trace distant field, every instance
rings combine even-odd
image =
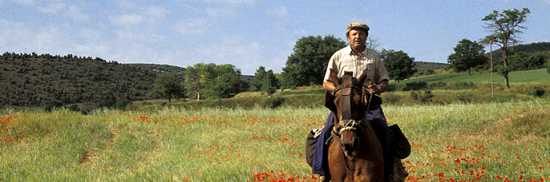
[[[52,112],[17,112],[5,110],[0,113],[0,181],[250,181],[261,179],[311,179],[310,170],[304,159],[304,138],[308,130],[322,125],[328,111],[323,108],[301,108],[285,107],[273,110],[256,108],[250,109],[206,109],[198,111],[187,111],[169,107],[145,112],[105,110],[86,115],[64,110]],[[550,101],[540,99],[530,101],[477,104],[386,106],[385,110],[390,122],[399,124],[412,143],[413,153],[404,161],[410,175],[409,180],[432,181],[443,179],[489,181],[520,180],[550,180]]]
[[[405,83],[413,81],[439,82],[472,82],[478,84],[491,84],[491,73],[487,72],[472,72],[472,75],[468,75],[467,73],[445,73],[430,75],[416,77],[408,80],[402,81]],[[519,71],[515,71],[510,73],[510,84],[550,84],[550,74],[544,69],[539,69],[537,70]],[[504,84],[504,80],[502,76],[497,73],[492,73],[493,77],[494,83],[499,84]]]

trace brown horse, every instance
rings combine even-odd
[[[384,182],[384,163],[382,147],[373,129],[365,117],[365,111],[368,109],[371,96],[367,91],[368,81],[362,80],[357,80],[352,77],[350,73],[346,73],[337,85],[338,89],[335,93],[334,101],[336,117],[333,129],[333,138],[328,148],[328,165],[332,181],[353,181]]]

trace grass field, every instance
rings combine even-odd
[[[51,112],[19,112],[4,110],[0,116],[0,181],[236,181],[313,179],[304,158],[304,138],[309,129],[322,126],[328,110],[321,108],[301,108],[285,107],[273,110],[257,108],[251,109],[205,109],[197,111],[188,111],[169,107],[147,112],[104,110],[88,115],[62,110]],[[390,122],[399,124],[412,143],[413,153],[404,162],[410,174],[408,181],[466,180],[483,181],[529,180],[550,181],[550,100],[537,99],[528,101],[500,103],[433,105],[387,106],[385,110]]]
[[[479,84],[491,84],[491,77],[492,77],[495,84],[505,84],[504,79],[501,75],[497,73],[493,73],[492,76],[490,72],[472,72],[472,76],[464,72],[462,73],[456,73],[443,73],[439,74],[427,75],[416,77],[404,81],[404,83],[414,81],[439,82],[451,83],[458,82],[471,82]],[[510,72],[510,84],[550,84],[550,75],[546,69],[539,69],[535,70],[517,71]]]

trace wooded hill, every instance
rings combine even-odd
[[[510,47],[510,54],[509,58],[510,64],[513,70],[526,70],[543,68],[544,62],[550,60],[550,42],[534,42],[536,43],[522,44]],[[487,49],[487,56],[490,57],[491,55],[495,65],[501,64],[502,60],[502,50],[494,48],[497,49],[491,52]],[[487,62],[482,65],[485,69],[488,69],[490,64],[488,60]]]
[[[421,61],[415,61],[415,69],[417,70],[417,74],[419,75],[428,74],[433,74],[435,69],[440,69],[446,68],[450,65],[446,63],[427,62]]]
[[[5,53],[0,56],[0,88],[0,106],[44,106],[48,107],[79,103],[88,103],[95,106],[103,106],[124,105],[132,100],[152,99],[149,93],[158,74],[165,72],[182,72],[183,68],[165,65],[145,64],[120,64],[116,62],[107,61],[100,58],[80,57],[71,55],[61,56],[45,54],[38,55],[34,53],[28,54]]]
[[[153,99],[152,90],[156,79],[162,73],[175,73],[183,76],[184,68],[166,65],[146,64],[120,64],[114,61],[107,61],[100,58],[82,57],[70,55],[61,56],[45,54],[35,54],[5,53],[0,56],[0,94],[0,107],[11,106],[33,106],[52,107],[65,106],[73,104],[85,104],[91,107],[114,106],[122,106],[131,101]],[[550,60],[550,42],[542,42],[515,46],[511,48],[515,53],[511,57],[512,65],[522,69],[530,69],[539,68],[542,61]],[[439,69],[449,65],[442,63],[416,62],[417,75],[432,74],[434,69]],[[251,76],[242,75],[239,91],[248,90],[253,79]],[[499,50],[495,50],[495,65],[498,61]]]

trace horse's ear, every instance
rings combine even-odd
[[[353,83],[353,72],[344,72],[344,74],[342,78],[343,83],[342,83],[344,88],[351,88]]]

